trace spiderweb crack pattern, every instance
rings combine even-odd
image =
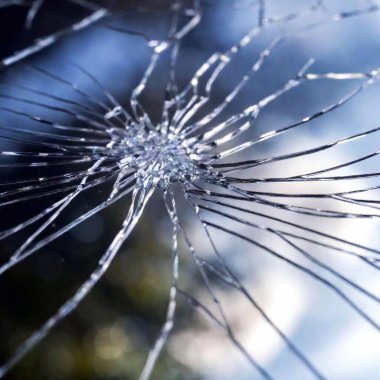
[[[0,369],[0,379],[62,320],[72,312],[102,277],[140,219],[153,194],[160,192],[172,226],[172,282],[165,319],[159,334],[148,355],[139,379],[149,379],[175,325],[175,315],[179,299],[184,299],[222,331],[263,379],[276,378],[243,344],[235,332],[224,303],[219,297],[213,277],[243,296],[273,330],[314,379],[329,378],[275,322],[229,264],[215,240],[216,233],[227,235],[255,247],[255,252],[271,256],[324,286],[379,333],[380,321],[340,287],[342,283],[371,302],[380,304],[380,298],[376,293],[338,270],[310,247],[352,258],[373,270],[379,270],[380,249],[338,236],[328,229],[315,228],[311,221],[307,224],[295,222],[291,216],[337,220],[377,220],[380,216],[376,191],[380,185],[368,185],[367,179],[378,178],[379,172],[353,172],[349,170],[378,156],[379,150],[335,164],[326,163],[323,168],[287,176],[257,175],[255,171],[277,163],[292,165],[298,159],[313,160],[314,155],[331,151],[337,147],[353,144],[358,140],[375,138],[380,130],[378,126],[309,148],[294,149],[290,152],[250,159],[250,153],[263,143],[277,140],[344,107],[376,84],[380,74],[378,66],[364,72],[312,72],[314,60],[309,58],[295,75],[270,93],[236,113],[225,116],[229,108],[255,76],[263,71],[282,44],[298,35],[330,23],[336,23],[378,12],[380,8],[375,1],[365,1],[359,8],[331,13],[325,1],[312,2],[302,10],[274,17],[267,12],[268,1],[261,0],[253,3],[257,15],[250,30],[226,51],[216,52],[203,62],[182,89],[177,82],[177,64],[182,41],[200,25],[207,2],[175,2],[166,10],[171,16],[166,37],[160,40],[151,38],[148,34],[109,24],[115,14],[109,10],[86,1],[73,1],[91,12],[75,25],[38,40],[35,44],[2,60],[0,69],[14,65],[45,48],[106,18],[106,30],[140,39],[151,51],[150,60],[139,82],[132,92],[128,106],[124,106],[84,67],[76,65],[76,69],[103,94],[100,98],[70,80],[39,66],[28,66],[35,74],[69,88],[77,95],[77,100],[1,79],[2,86],[24,90],[25,97],[2,92],[0,97],[5,101],[0,110],[21,120],[33,121],[42,127],[36,130],[8,125],[1,126],[1,139],[22,145],[25,149],[0,151],[0,167],[8,169],[26,168],[32,173],[35,169],[61,167],[60,174],[1,182],[0,208],[44,198],[60,196],[42,210],[19,223],[0,231],[0,239],[5,240],[30,227],[35,229],[0,268],[0,276],[62,235],[121,199],[130,197],[130,206],[122,225],[90,276],[70,299],[20,346]],[[251,133],[262,112],[287,94],[307,83],[330,82],[354,82],[356,87],[350,89],[339,99],[302,119],[254,137]],[[240,53],[256,42],[267,29],[279,26],[286,31],[271,41],[245,73],[218,105],[213,103],[213,91],[219,79],[238,59]],[[141,100],[163,57],[169,57],[169,73],[159,122],[155,122]],[[213,303],[213,310],[179,285],[181,265],[177,249],[181,239]],[[91,209],[53,232],[46,232],[77,199],[104,184],[113,184],[106,198]],[[204,259],[195,244],[178,205],[180,194],[202,229],[215,261]],[[81,123],[80,127],[25,111],[22,106],[51,111]],[[31,8],[25,24],[29,29],[43,1],[21,2]],[[270,234],[272,240],[294,253],[292,257],[259,238],[258,232]],[[350,188],[345,191],[337,190],[330,184],[350,180]],[[2,1],[0,7],[10,6],[20,2]],[[243,234],[236,226],[243,226],[253,233]],[[300,28],[297,21],[311,20]],[[315,22],[317,15],[322,15],[321,21]],[[311,185],[306,192],[304,185]]]

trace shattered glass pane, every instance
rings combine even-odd
[[[277,379],[375,379],[380,370],[379,269],[379,138],[378,113],[380,64],[378,58],[380,5],[375,1],[353,1],[347,4],[337,1],[187,1],[135,2],[69,0],[54,8],[50,1],[4,1],[0,1],[0,15],[6,20],[17,7],[19,25],[3,27],[10,32],[2,37],[1,63],[0,202],[1,213],[0,312],[0,378],[23,378],[31,372],[42,378]],[[47,22],[65,14],[59,23]]]

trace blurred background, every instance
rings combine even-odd
[[[103,279],[72,315],[65,320],[7,375],[6,379],[75,379],[137,379],[165,318],[171,279],[171,243],[172,227],[160,195],[156,194],[150,201],[142,218]],[[330,380],[380,379],[380,340],[376,332],[323,287],[285,265],[256,252],[256,248],[220,233],[217,240],[227,261],[275,321]],[[108,27],[116,26],[147,35],[151,39],[164,39],[173,13],[166,11],[171,1],[103,1],[98,3],[115,11],[116,15],[64,39],[33,57],[0,72],[0,86],[1,107],[13,107],[32,115],[76,124],[68,115],[58,115],[50,110],[1,96],[24,96],[34,100],[39,98],[11,85],[16,84],[78,100],[78,95],[69,87],[35,71],[28,64],[35,64],[71,81],[95,96],[102,96],[101,92],[73,63],[79,64],[91,73],[127,108],[131,92],[148,66],[151,50],[141,36],[117,32]],[[248,45],[215,83],[210,107],[215,107],[229,92],[273,39],[286,34],[286,39],[216,123],[266,96],[295,76],[310,57],[316,60],[309,72],[368,72],[380,66],[380,12],[370,12],[340,21],[330,21],[335,13],[365,8],[373,4],[367,1],[325,1],[325,11],[311,12],[292,23],[274,23]],[[125,198],[51,243],[19,265],[0,277],[0,358],[2,363],[34,331],[68,299],[89,275],[116,233],[127,212],[130,199]],[[260,379],[226,336],[185,301],[180,300],[174,330],[153,374],[153,379]],[[177,70],[177,84],[182,89],[200,65],[215,51],[226,51],[257,24],[257,1],[226,1],[201,1],[202,22],[182,40]],[[248,158],[263,157],[305,149],[377,127],[380,114],[380,87],[375,84],[343,107],[278,139],[257,145]],[[291,354],[281,341],[239,294],[213,279],[237,334],[247,349],[278,379],[304,380],[313,378]],[[29,28],[24,28],[29,7],[18,3],[0,8],[0,60],[8,57],[42,36],[62,30],[85,17],[90,12],[78,2],[45,0]],[[358,86],[358,81],[311,81],[275,101],[263,111],[248,137],[253,138],[296,121],[333,103]],[[270,164],[260,169],[268,177],[291,175],[300,170],[306,172],[348,161],[379,149],[378,136],[311,157],[292,161],[292,165]],[[380,243],[376,220],[330,220],[293,215],[287,219],[375,247]],[[163,83],[168,71],[169,57],[165,55],[155,69],[142,100],[153,120],[158,120],[164,96]],[[198,270],[182,243],[180,247],[181,268],[180,277],[181,286],[208,304],[207,295]],[[51,203],[54,196],[0,208],[0,230],[8,228]],[[377,273],[359,265],[353,260],[336,255],[329,262],[345,271],[346,275],[380,295],[380,284]],[[105,186],[74,202],[60,223],[76,218],[98,203],[110,189]],[[268,18],[306,10],[312,2],[294,0],[270,1],[266,2]],[[211,259],[210,248],[203,240],[201,230],[190,210],[184,206],[181,213],[201,254]],[[2,263],[31,233],[27,230],[1,242],[0,257]],[[282,251],[287,250],[264,233],[236,226],[240,232]],[[0,125],[40,127],[1,109]],[[1,167],[2,182],[28,178],[30,170]],[[375,171],[379,166],[376,158],[346,170],[347,174]],[[20,150],[21,143],[0,140],[0,150]],[[379,307],[362,301],[361,308],[378,316]],[[327,184],[329,191],[348,189],[350,183]],[[51,175],[51,168],[40,168],[39,176]],[[362,186],[374,186],[376,178],[363,180]],[[287,191],[286,185],[277,185],[273,191]],[[61,174],[66,168],[54,168],[54,174]],[[262,208],[263,212],[278,212]]]

